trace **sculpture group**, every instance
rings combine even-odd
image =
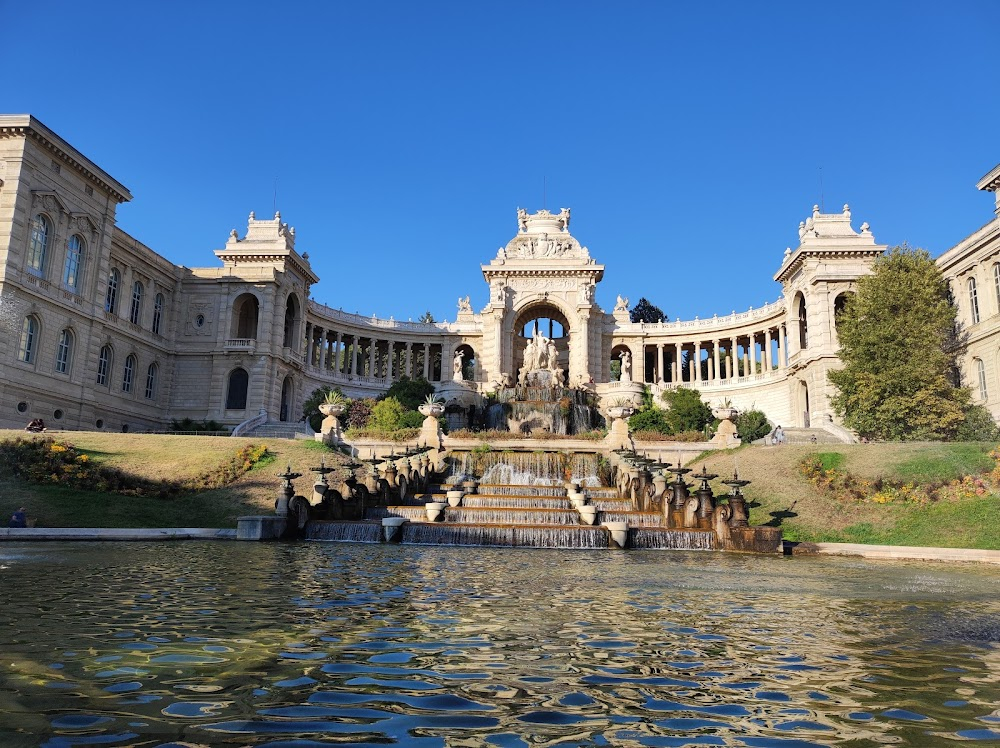
[[[524,350],[523,364],[518,373],[518,385],[536,385],[565,386],[565,370],[558,366],[558,352],[554,341],[543,334],[539,334],[529,339]]]

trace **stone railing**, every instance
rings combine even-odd
[[[224,346],[226,350],[244,351],[251,352],[255,351],[256,339],[236,339],[226,339],[224,342]]]
[[[436,322],[430,323],[406,321],[399,321],[392,319],[382,319],[375,316],[367,317],[357,314],[348,313],[311,300],[309,300],[309,312],[315,315],[319,320],[340,321],[353,326],[414,332],[429,334],[441,334],[465,331],[474,328],[481,328],[481,315],[473,315],[473,322]]]
[[[267,422],[267,410],[261,407],[259,414],[238,424],[231,432],[232,437],[241,436],[253,429]]]
[[[786,311],[785,302],[782,298],[756,309],[751,309],[744,312],[721,316],[717,315],[710,318],[653,323],[624,323],[617,325],[615,332],[619,334],[637,334],[674,333],[697,329],[720,328],[729,328],[738,325],[771,319],[784,315]]]

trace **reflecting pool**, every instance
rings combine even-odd
[[[326,544],[175,543],[7,544],[0,546],[0,746],[306,746],[319,745],[492,746],[589,745],[630,746],[931,746],[1000,740],[1000,618],[995,569],[980,567],[647,551],[606,552]]]

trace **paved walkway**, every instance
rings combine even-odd
[[[904,560],[951,561],[1000,564],[1000,551],[972,549],[878,545],[839,543],[790,543],[785,541],[786,553],[793,555],[828,555],[855,556],[873,559]]]
[[[147,541],[197,539],[236,539],[236,529],[186,528],[0,528],[0,541],[8,540],[15,541]]]

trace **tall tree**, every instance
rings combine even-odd
[[[436,321],[432,313],[428,309],[418,320],[418,322],[425,323],[433,323]]]
[[[630,321],[634,323],[638,322],[651,323],[655,323],[667,321],[667,317],[661,309],[653,304],[643,296],[630,311]]]
[[[970,399],[969,390],[955,386],[951,375],[956,363],[956,311],[949,298],[947,283],[926,251],[905,246],[895,247],[875,261],[872,274],[858,279],[856,294],[851,295],[836,322],[843,368],[828,375],[839,391],[831,403],[846,425],[864,437],[888,440],[943,439],[953,438],[965,419]]]

